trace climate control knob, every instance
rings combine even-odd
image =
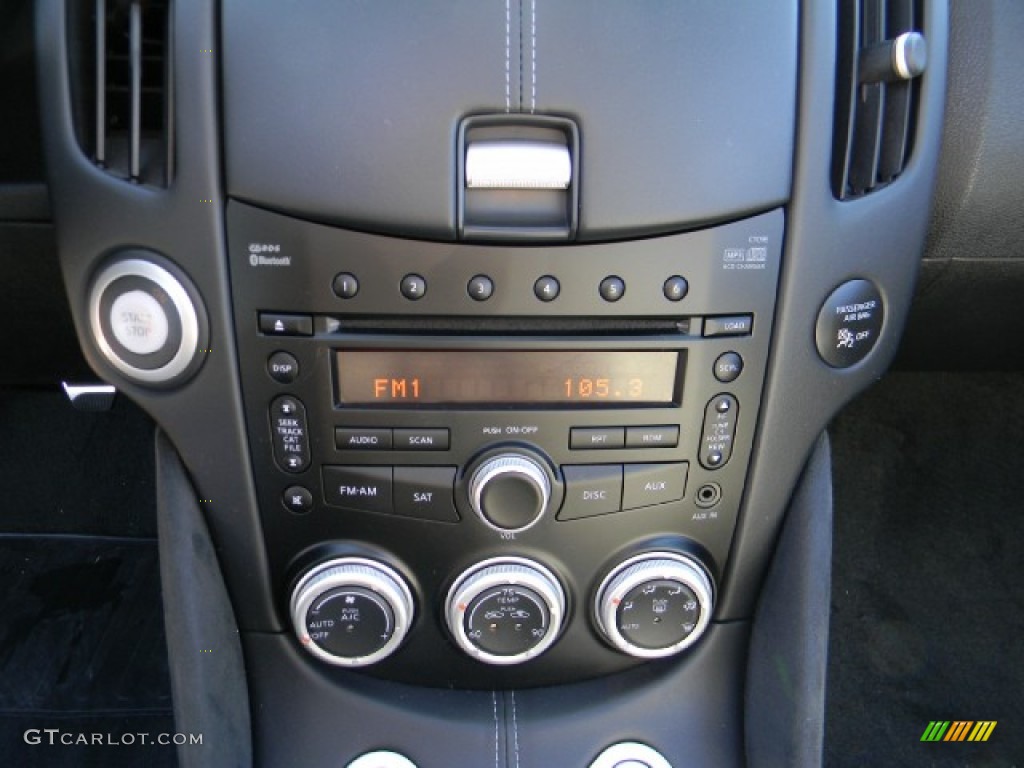
[[[712,584],[704,568],[694,558],[671,552],[651,552],[627,560],[615,568],[603,581],[597,593],[596,618],[599,629],[615,648],[629,655],[640,658],[662,658],[678,653],[696,642],[709,624],[712,608]]]
[[[361,667],[375,663],[387,657],[399,647],[409,630],[414,612],[412,595],[401,576],[391,568],[376,561],[357,557],[343,557],[324,562],[307,572],[297,583],[291,596],[290,611],[296,636],[307,651],[327,663],[349,667]]]
[[[546,509],[551,495],[551,483],[547,473],[538,461],[520,454],[507,453],[492,457],[483,462],[474,472],[469,487],[470,503],[475,512],[490,526],[503,531],[515,532],[525,530],[538,521]]]
[[[446,617],[449,629],[459,647],[472,657],[493,665],[512,665],[530,660],[548,649],[560,633],[565,613],[565,595],[560,583],[551,571],[535,562],[518,557],[503,557],[482,562],[463,573],[455,582],[449,592],[446,607]]]

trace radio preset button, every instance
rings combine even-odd
[[[427,286],[425,279],[421,276],[417,274],[409,274],[404,277],[400,284],[400,289],[403,296],[408,299],[415,301],[420,299],[426,294]]]
[[[742,358],[738,353],[729,351],[723,354],[718,357],[715,362],[713,372],[715,377],[719,382],[726,383],[730,383],[736,380],[742,372],[744,363]]]
[[[458,522],[460,518],[454,506],[453,488],[456,471],[455,467],[399,466],[394,468],[394,514],[421,519],[445,522]]]
[[[299,365],[297,359],[288,352],[279,351],[272,354],[268,360],[267,369],[270,376],[277,382],[284,384],[293,382],[298,376],[299,370]]]
[[[393,472],[392,467],[323,466],[323,478],[325,502],[331,506],[391,514],[393,510],[392,493],[392,484]]]
[[[619,465],[569,465],[562,468],[566,489],[562,508],[557,516],[557,520],[571,520],[617,512],[621,509],[623,478],[623,467]]]
[[[355,275],[345,272],[335,275],[332,285],[333,290],[336,296],[343,299],[350,299],[356,296],[359,290],[359,282]]]
[[[542,301],[547,302],[555,300],[558,296],[560,292],[560,282],[554,277],[549,275],[541,277],[537,280],[534,286],[534,292],[537,298]]]
[[[687,295],[689,287],[686,279],[680,276],[672,276],[666,280],[663,286],[663,295],[670,301],[677,302],[683,299]]]
[[[493,281],[488,277],[484,275],[477,275],[470,280],[467,287],[467,291],[470,297],[477,301],[484,301],[488,299],[492,296],[494,289]]]
[[[627,510],[656,505],[679,500],[684,497],[688,471],[688,463],[683,462],[660,464],[628,464],[624,466],[623,493],[622,509]]]
[[[273,450],[275,461],[282,470],[292,473],[302,472],[308,467],[311,459],[308,438],[308,431],[305,408],[298,399],[290,396],[282,396],[273,401],[270,412]]]
[[[268,313],[259,313],[259,328],[262,333],[270,335],[287,336],[310,336],[313,332],[313,321],[311,316],[303,315]]]
[[[570,428],[570,449],[575,450],[610,449],[621,448],[625,447],[625,428]]]
[[[335,428],[335,445],[340,450],[390,450],[392,446],[392,430],[387,428]]]
[[[448,428],[430,428],[428,429],[394,429],[394,449],[401,451],[448,451],[450,442]]]
[[[602,280],[599,287],[599,293],[604,300],[610,302],[615,302],[622,298],[625,292],[626,287],[624,282],[619,276],[610,276]]]
[[[627,428],[625,442],[626,448],[673,448],[678,446],[680,427],[673,425],[663,426],[640,426]]]
[[[703,336],[708,337],[741,336],[751,335],[752,331],[753,316],[749,314],[715,317],[708,317],[704,319]]]

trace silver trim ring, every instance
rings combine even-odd
[[[498,557],[482,561],[463,572],[450,588],[446,601],[446,619],[450,630],[458,646],[473,658],[492,665],[505,666],[522,663],[540,655],[552,645],[561,633],[566,608],[565,593],[557,577],[546,567],[534,561],[519,557]],[[524,586],[538,594],[544,601],[549,613],[548,630],[539,643],[523,653],[504,656],[488,653],[474,644],[466,632],[464,619],[466,606],[488,589],[502,586]]]
[[[347,764],[346,768],[418,768],[412,761],[402,755],[391,751],[375,751],[371,753],[367,753],[359,757]]]
[[[620,742],[607,748],[590,764],[589,768],[617,768],[618,766],[641,765],[651,768],[672,768],[671,764],[659,752],[644,744],[637,742]]]
[[[367,666],[382,660],[393,653],[401,645],[411,626],[414,614],[414,606],[412,594],[401,575],[390,567],[374,560],[358,557],[341,557],[321,563],[303,575],[293,590],[290,602],[290,613],[295,634],[303,648],[319,659],[333,665],[352,668]],[[394,615],[394,626],[389,639],[379,650],[365,656],[345,657],[335,655],[318,646],[305,631],[305,616],[313,602],[327,591],[345,586],[365,588],[387,602]]]
[[[595,602],[595,615],[599,629],[615,648],[633,657],[647,659],[662,658],[673,655],[693,645],[701,636],[709,624],[713,605],[713,589],[711,581],[704,568],[693,558],[672,552],[654,551],[631,557],[612,570],[601,582]],[[616,616],[619,603],[633,588],[653,579],[663,579],[676,581],[685,585],[693,591],[699,603],[700,611],[696,626],[685,638],[670,646],[659,649],[642,648],[632,643],[622,635],[617,626]]]
[[[504,453],[487,459],[475,470],[470,484],[469,495],[471,506],[481,520],[492,529],[504,533],[516,533],[524,531],[535,525],[543,516],[550,502],[551,484],[547,474],[541,465],[535,460],[519,453]],[[492,522],[483,508],[482,493],[488,483],[504,474],[517,474],[534,483],[542,496],[538,514],[527,525],[517,528],[504,528]]]
[[[170,381],[187,370],[195,357],[199,344],[200,330],[196,309],[188,293],[177,278],[157,264],[143,259],[134,258],[118,261],[104,268],[94,279],[89,298],[90,328],[95,344],[108,362],[121,373],[130,378],[143,383],[160,384]],[[101,305],[104,294],[112,283],[124,277],[137,277],[150,281],[162,289],[172,301],[181,325],[181,337],[178,349],[172,359],[163,366],[155,369],[140,369],[120,358],[104,334],[101,316]]]

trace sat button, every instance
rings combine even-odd
[[[394,468],[394,513],[398,515],[443,522],[458,522],[460,518],[454,506],[453,489],[456,469],[452,467],[399,466]]]

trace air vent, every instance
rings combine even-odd
[[[903,170],[909,158],[919,83],[926,62],[925,43],[920,31],[920,0],[839,0],[838,61],[833,182],[834,193],[838,199],[858,198],[891,183]]]
[[[89,0],[69,4],[69,57],[75,127],[81,148],[97,166],[114,176],[136,183],[161,187],[168,186],[173,176],[173,88],[171,0]]]

